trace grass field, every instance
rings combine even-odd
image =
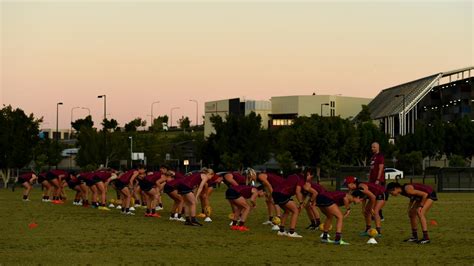
[[[351,216],[345,220],[343,239],[349,242],[351,246],[337,246],[319,243],[320,232],[311,232],[304,229],[308,224],[306,213],[300,215],[297,231],[304,236],[301,240],[277,236],[268,226],[260,225],[267,218],[263,199],[259,199],[257,209],[251,214],[248,223],[250,232],[235,232],[230,230],[228,217],[229,208],[224,198],[225,187],[221,187],[213,194],[211,201],[214,211],[213,222],[202,227],[188,227],[179,222],[169,221],[167,212],[162,212],[163,218],[144,218],[142,209],[137,209],[137,216],[123,216],[116,210],[108,212],[74,206],[70,201],[63,205],[55,205],[41,202],[39,188],[33,191],[30,202],[22,202],[21,191],[0,190],[0,265],[21,264],[172,264],[312,264],[337,265],[342,264],[419,265],[438,264],[473,265],[474,218],[473,209],[474,194],[439,193],[439,198],[429,214],[428,219],[435,219],[439,225],[430,227],[431,244],[425,245],[403,243],[402,240],[411,235],[406,210],[408,200],[404,197],[391,197],[384,210],[383,236],[375,246],[366,244],[367,238],[359,237],[358,232],[364,227],[359,207],[354,207]],[[34,220],[38,225],[37,229],[29,229],[28,224]],[[170,206],[168,197],[164,197],[165,208]]]

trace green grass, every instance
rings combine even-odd
[[[328,265],[351,264],[361,265],[370,264],[425,264],[442,264],[472,265],[474,261],[472,246],[474,239],[474,218],[472,207],[474,194],[441,193],[427,219],[436,219],[439,225],[430,227],[431,245],[421,245],[405,243],[401,241],[410,235],[410,228],[406,213],[407,201],[405,197],[391,197],[384,211],[386,219],[383,225],[383,237],[376,246],[366,245],[367,238],[358,237],[358,232],[364,227],[360,210],[357,206],[345,223],[343,239],[351,243],[351,246],[337,246],[319,243],[319,232],[311,232],[304,230],[308,223],[305,212],[300,215],[297,231],[305,237],[301,239],[293,239],[277,236],[268,226],[260,225],[266,218],[266,212],[263,200],[259,200],[257,208],[250,216],[248,224],[252,231],[243,233],[229,230],[227,215],[230,209],[224,198],[224,186],[213,194],[211,201],[214,211],[213,217],[214,222],[203,227],[187,227],[178,222],[167,221],[167,211],[161,219],[143,218],[141,208],[136,212],[140,215],[132,217],[120,215],[118,211],[102,212],[97,210],[73,206],[69,200],[64,206],[41,203],[39,190],[35,189],[29,202],[21,202],[21,191],[0,190],[0,265],[19,264],[161,264],[322,264]],[[34,220],[39,226],[34,229],[29,229],[28,224]],[[166,207],[170,206],[168,197],[164,197]],[[73,192],[67,191],[70,197]]]

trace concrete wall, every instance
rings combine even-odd
[[[206,137],[215,132],[211,122],[210,119],[213,115],[220,116],[225,120],[226,115],[229,113],[229,99],[224,100],[205,102],[205,117],[204,136]]]
[[[342,117],[343,118],[355,117],[362,109],[362,105],[368,105],[372,99],[368,98],[345,97],[340,96],[336,96],[336,105],[335,107],[336,111],[336,115],[338,115]]]

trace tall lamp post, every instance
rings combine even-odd
[[[105,120],[107,116],[106,115],[106,95],[100,95],[96,97],[99,98],[103,98],[104,100],[104,120]]]
[[[173,107],[172,109],[171,107],[170,114],[170,128],[172,127],[173,119],[173,110],[176,110],[181,108],[179,107]]]
[[[154,122],[154,117],[153,108],[154,104],[156,104],[160,103],[160,101],[156,101],[152,103],[151,106],[151,120],[150,127],[152,127]]]
[[[131,156],[130,169],[134,168],[133,167],[133,137],[131,136],[129,136],[130,142],[130,148]]]
[[[321,117],[323,117],[323,106],[329,106],[329,103],[322,103],[321,106]]]
[[[198,105],[199,105],[197,100],[195,100],[191,99],[190,101],[195,103],[196,105],[196,119],[195,124],[196,122],[196,128],[199,124],[198,117]]]
[[[73,114],[73,111],[76,109],[80,109],[80,107],[73,107],[71,110],[71,124],[70,128],[69,139],[71,139],[72,131]]]
[[[58,102],[57,105],[57,114],[56,119],[57,117],[56,122],[56,142],[60,141],[59,140],[59,135],[58,122],[59,118],[58,120],[59,114],[59,105],[63,105],[63,103],[62,102]]]
[[[403,108],[402,112],[403,116],[401,123],[403,121],[401,133],[402,136],[405,135],[405,106],[406,108],[405,103],[405,96],[406,98],[405,94],[399,94],[395,95],[396,98],[400,97],[404,97],[402,98],[403,104]]]
[[[104,129],[103,127],[104,135],[104,153],[105,151],[104,161],[105,163],[103,164],[107,166],[108,162],[107,163],[108,158],[107,153],[107,138],[106,134],[105,121],[107,116],[106,107],[106,94],[97,96],[97,98],[103,98],[104,100]]]
[[[80,108],[88,111],[88,115],[90,116],[90,109],[86,107],[82,107]]]

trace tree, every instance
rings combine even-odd
[[[470,121],[470,117],[466,116],[456,120],[451,123],[445,124],[446,133],[444,150],[447,155],[451,155],[456,154],[471,160],[471,165],[474,166],[474,123]]]
[[[74,129],[76,132],[80,132],[82,128],[92,128],[94,124],[93,120],[92,122],[92,118],[90,115],[83,119],[78,119],[75,121],[71,123],[71,125]]]
[[[117,129],[118,125],[118,124],[117,120],[113,119],[107,120],[109,119],[104,119],[102,123],[101,123],[104,129],[108,131],[109,130],[115,131]]]
[[[33,150],[35,167],[39,171],[45,166],[54,166],[58,164],[62,159],[61,152],[66,146],[59,143],[48,138],[46,138],[39,141]]]
[[[374,142],[379,142],[380,146],[382,152],[383,150],[385,155],[389,155],[384,151],[388,151],[388,136],[383,132],[374,124],[371,122],[366,122],[357,124],[357,129],[356,131],[358,144],[354,154],[357,159],[358,166],[367,166],[368,160],[372,157],[371,144]]]
[[[362,105],[362,109],[357,116],[356,116],[354,120],[358,123],[370,122],[372,120],[371,117],[371,113],[369,107],[366,105]]]
[[[77,138],[77,147],[79,148],[78,153],[76,159],[77,164],[82,167],[90,166],[94,166],[96,169],[101,159],[101,151],[103,147],[103,142],[104,144],[103,138],[95,128],[90,128],[82,127],[80,133]]]
[[[167,115],[163,115],[165,116],[160,116],[154,119],[153,124],[150,129],[152,130],[150,131],[158,132],[163,131],[163,123],[165,123],[167,124],[169,119]]]
[[[295,163],[290,152],[288,151],[283,151],[282,153],[278,153],[275,157],[276,161],[277,161],[282,171],[287,174],[293,171],[295,167]]]
[[[136,132],[138,127],[142,127],[146,126],[146,121],[141,119],[142,118],[135,118],[135,119],[126,124],[125,123],[124,129],[125,127],[125,132]]]
[[[210,135],[204,148],[204,153],[212,152],[220,157],[208,163],[216,165],[223,163],[228,167],[235,169],[245,166],[252,166],[256,164],[261,163],[268,159],[269,153],[269,144],[267,134],[261,127],[261,117],[253,112],[246,116],[232,115],[227,115],[225,121],[219,116],[213,116],[211,120],[217,133]],[[240,161],[237,167],[236,160]]]
[[[185,131],[190,128],[191,121],[190,121],[188,117],[186,117],[182,116],[178,121],[179,127]]]
[[[33,114],[27,115],[20,108],[14,109],[9,105],[0,109],[0,175],[4,182],[4,186],[6,187],[9,180],[13,168],[21,168],[28,164],[33,159],[33,150],[39,139],[39,123],[43,120],[35,118]]]

